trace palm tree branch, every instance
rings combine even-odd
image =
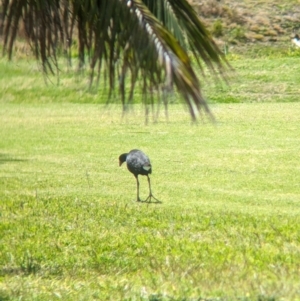
[[[184,0],[75,0],[71,1],[67,0],[3,0],[1,28],[3,32],[4,51],[8,52],[11,57],[19,23],[22,18],[24,22],[28,39],[33,48],[36,58],[42,61],[44,71],[54,72],[54,68],[58,69],[57,60],[57,50],[62,46],[70,52],[73,36],[77,33],[79,65],[81,69],[86,63],[86,56],[91,69],[90,86],[93,81],[94,71],[97,67],[98,82],[101,74],[109,79],[110,95],[115,88],[115,84],[118,80],[124,108],[126,107],[125,92],[125,78],[131,77],[130,91],[127,102],[131,101],[136,82],[140,79],[143,94],[147,96],[148,88],[157,87],[164,85],[169,87],[176,86],[190,109],[191,114],[194,120],[198,112],[202,107],[209,115],[210,112],[200,90],[200,84],[187,52],[192,51],[200,67],[203,61],[211,70],[222,71],[225,60],[218,48],[190,5]]]
[[[147,43],[156,49],[155,55],[158,59],[148,57],[153,62],[157,62],[163,66],[165,71],[165,82],[169,85],[175,84],[190,108],[193,118],[196,118],[197,112],[201,107],[204,107],[205,111],[210,114],[210,112],[200,92],[199,88],[200,84],[195,73],[194,72],[189,58],[186,52],[177,41],[175,37],[158,21],[144,4],[139,0],[130,0],[131,5],[129,7],[136,16],[138,20],[139,30],[146,31],[143,36],[148,38]]]

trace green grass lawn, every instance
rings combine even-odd
[[[251,84],[259,79],[251,75],[259,65],[259,60],[240,60],[235,63],[239,73],[250,81],[234,82],[230,89],[211,92],[210,99],[236,94],[231,89],[239,90],[238,85],[244,86],[243,94],[237,94],[238,103],[210,104],[218,123],[212,124],[205,120],[192,126],[188,115],[177,102],[170,106],[170,119],[167,123],[162,114],[159,122],[145,127],[143,109],[137,104],[133,113],[121,120],[121,107],[116,105],[104,106],[95,103],[104,101],[96,94],[80,92],[86,83],[66,74],[57,88],[54,84],[44,85],[43,78],[29,62],[20,62],[21,68],[1,61],[0,116],[0,300],[200,300],[300,300],[300,163],[300,102],[296,102],[296,81],[284,66],[294,66],[294,75],[297,70],[295,58],[279,58],[277,62],[282,70],[282,77],[273,73],[275,62],[266,60],[266,79],[251,88]],[[140,148],[150,156],[153,165],[152,186],[154,194],[163,204],[136,203],[136,181],[124,166],[118,167],[118,156],[134,148]],[[281,84],[292,91],[280,90],[288,102],[258,100],[251,104],[245,95],[255,98],[266,81],[269,85],[274,80],[273,91]],[[141,198],[147,197],[147,179],[141,176]],[[261,91],[268,98],[270,93]]]
[[[300,93],[300,66],[299,62],[300,50],[265,47],[249,46],[248,56],[235,54],[233,49],[228,58],[235,71],[228,73],[228,85],[221,82],[212,80],[210,74],[206,72],[207,80],[201,79],[203,91],[209,102],[214,103],[238,103],[277,102],[298,102]],[[32,60],[23,58],[9,63],[4,59],[0,59],[0,101],[7,103],[66,103],[91,103],[98,104],[107,102],[108,86],[105,82],[105,77],[101,75],[99,87],[94,86],[88,91],[88,75],[82,76],[76,72],[75,58],[73,68],[66,68],[61,60],[59,81],[56,76],[42,76],[40,66]],[[110,100],[115,103],[120,103],[117,91]],[[136,91],[134,99],[138,103],[141,95]],[[178,98],[172,97],[171,102],[178,103]]]

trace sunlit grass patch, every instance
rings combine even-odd
[[[135,106],[134,111],[122,120],[120,106],[105,107],[93,104],[51,103],[3,103],[0,112],[0,170],[1,226],[2,242],[0,248],[1,298],[9,300],[89,299],[120,300],[196,300],[200,298],[215,300],[297,300],[299,289],[299,240],[298,203],[300,194],[299,145],[298,119],[300,108],[297,103],[216,104],[211,106],[218,123],[201,122],[193,126],[180,105],[171,105],[169,123],[162,116],[159,123],[144,126],[144,113],[140,106]],[[152,184],[153,191],[163,204],[140,204],[135,202],[135,179],[125,168],[118,168],[118,155],[133,148],[140,148],[148,154],[153,165]],[[141,195],[147,195],[147,180],[141,176]]]

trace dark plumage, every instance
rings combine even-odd
[[[149,194],[145,202],[150,201],[151,201],[151,198],[155,199],[158,203],[159,202],[153,195],[151,189],[151,185],[149,175],[152,171],[152,167],[149,159],[147,155],[145,155],[142,151],[135,149],[133,150],[132,150],[128,153],[121,154],[119,157],[119,166],[120,166],[125,162],[127,163],[127,167],[130,172],[135,176],[137,183],[137,201],[140,202],[141,200],[139,196],[139,184],[138,175],[142,175],[147,176],[149,187]]]

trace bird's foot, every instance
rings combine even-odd
[[[145,201],[143,202],[154,203],[163,203],[160,201],[156,198],[155,198],[153,194],[149,194],[149,195]],[[151,201],[152,198],[156,201],[154,202]]]

